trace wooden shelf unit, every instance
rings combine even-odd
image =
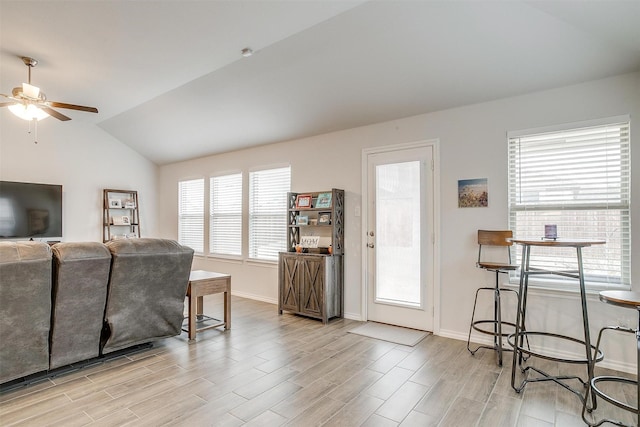
[[[317,232],[329,245],[320,247],[318,253],[329,253],[322,250],[331,245],[333,255],[342,255],[344,248],[344,190],[336,189],[332,189],[331,191],[302,193],[292,192],[288,193],[288,217],[287,240],[287,252],[295,252],[303,233],[307,235]],[[330,224],[299,224],[299,216],[307,216],[309,220],[314,220],[318,221],[321,213],[330,213]],[[331,193],[331,203],[330,207],[315,207],[319,194]],[[310,195],[312,199],[311,207],[296,207],[297,196]]]
[[[279,315],[286,311],[319,319],[326,323],[333,317],[342,317],[344,312],[343,291],[344,216],[344,190],[333,189],[328,191],[301,193],[289,192],[288,199],[287,251],[279,253]],[[297,252],[296,248],[304,236],[320,236],[322,245],[317,248],[303,248],[304,252]],[[331,204],[326,207],[315,207],[319,195],[325,195],[331,193]],[[311,203],[307,206],[297,206],[296,201],[299,196],[311,196]],[[325,224],[318,224],[322,215],[328,215],[330,221]]]
[[[140,225],[139,206],[138,191],[132,190],[103,189],[103,243],[120,238],[140,238]]]

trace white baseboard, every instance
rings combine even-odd
[[[598,363],[598,366],[631,374],[636,373],[636,368],[635,364],[628,363],[624,363],[618,360],[606,359]],[[466,342],[468,338],[468,334],[462,334],[457,331],[445,330],[441,329],[437,335],[448,338],[464,341]],[[584,354],[580,354],[567,352],[560,352],[555,349],[541,349],[542,352],[554,353],[561,358],[576,359],[584,357]],[[493,346],[493,340],[491,336],[487,335],[487,337],[479,337],[472,333],[471,340],[474,344],[486,345]]]
[[[244,298],[255,300],[272,304],[278,305],[278,299],[267,298],[263,296],[249,293],[241,292],[236,291],[232,290],[232,295]],[[344,313],[343,318],[351,320],[362,321],[359,313]]]
[[[344,313],[343,317],[346,319],[358,321],[363,321],[359,313]]]
[[[235,291],[232,288],[231,295],[254,300],[255,300],[259,301],[276,305],[278,305],[278,300],[273,298],[267,298],[261,295],[258,295],[254,294]]]

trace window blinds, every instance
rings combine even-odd
[[[204,179],[194,179],[179,182],[179,195],[178,208],[179,212],[178,225],[178,239],[179,243],[192,248],[196,253],[203,253],[204,249]]]
[[[274,261],[278,259],[278,253],[286,250],[287,200],[287,194],[290,190],[290,167],[271,169],[251,172],[249,178],[249,258]]]
[[[558,238],[605,239],[607,244],[583,249],[583,259],[585,274],[588,282],[600,282],[599,286],[630,284],[630,161],[629,122],[623,122],[555,132],[509,137],[509,224],[517,238],[541,238],[544,234],[544,224],[557,224]],[[576,267],[575,249],[535,248],[537,252],[531,252],[538,266],[551,269]]]
[[[242,173],[211,177],[210,180],[210,206],[209,251],[212,254],[227,255],[234,255],[238,256],[242,255]]]

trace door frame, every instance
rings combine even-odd
[[[440,161],[439,138],[408,143],[397,144],[363,149],[361,163],[362,203],[361,256],[361,320],[365,322],[368,318],[368,278],[367,247],[368,213],[368,155],[374,154],[404,150],[408,149],[430,147],[432,151],[433,184],[433,212],[429,213],[433,218],[433,269],[432,273],[433,287],[433,333],[438,335],[440,330],[440,246],[441,242],[440,233]]]

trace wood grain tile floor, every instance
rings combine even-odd
[[[153,348],[0,394],[0,425],[5,426],[282,426],[483,426],[582,426],[580,402],[576,396],[552,383],[529,384],[521,394],[514,393],[510,385],[510,363],[497,367],[494,352],[484,350],[471,357],[464,342],[430,335],[413,348],[346,333],[361,323],[338,318],[325,325],[318,321],[289,314],[278,316],[275,305],[234,297],[232,304],[233,329],[229,331],[214,329],[199,333],[195,342],[189,342],[185,334],[157,342]],[[618,418],[632,426],[638,422],[631,414],[603,402],[598,411]],[[219,294],[205,297],[205,312],[213,315],[221,313],[222,300]],[[615,390],[630,402],[636,400],[634,388]],[[550,372],[568,368],[543,360],[539,365]]]

